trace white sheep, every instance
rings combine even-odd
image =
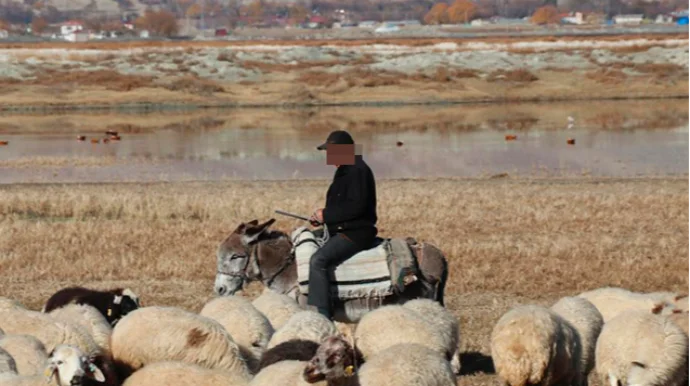
[[[42,342],[47,353],[55,349],[60,344],[70,344],[76,346],[89,355],[95,355],[102,352],[100,348],[88,331],[79,325],[58,320],[50,315],[36,311],[18,308],[8,308],[4,309],[0,309],[0,327],[4,330],[6,334],[25,335],[30,335],[35,337]]]
[[[252,371],[256,370],[259,362],[274,332],[272,325],[266,317],[252,305],[251,301],[241,296],[228,296],[224,297],[217,297],[206,303],[199,314],[217,321],[224,327],[239,346]]]
[[[308,386],[312,385],[323,386],[327,386],[328,382],[324,380],[312,383],[307,382],[303,377],[303,373],[307,362],[294,360],[284,360],[270,365],[262,369],[250,382],[248,386],[272,386],[276,385],[287,386]]]
[[[629,310],[622,313],[605,323],[596,345],[596,360],[595,371],[603,383],[630,385],[653,386],[674,386],[687,385],[688,351],[688,336],[668,317],[638,310]]]
[[[531,384],[538,384],[543,386],[579,384],[581,375],[580,367],[581,347],[578,334],[572,325],[552,310],[538,305],[521,305],[510,310],[503,315],[494,327],[490,337],[491,354],[497,374],[511,386]]]
[[[295,300],[286,295],[278,293],[267,288],[265,288],[262,294],[252,301],[252,305],[259,311],[267,317],[275,331],[279,330],[293,315],[304,310]]]
[[[101,370],[89,360],[89,357],[77,347],[69,345],[58,345],[49,358],[44,371],[40,374],[29,376],[25,376],[13,374],[9,375],[0,375],[0,383],[4,386],[44,386],[48,384],[60,386],[80,386],[90,384],[89,380],[94,380],[98,383],[105,382],[106,379]]]
[[[18,375],[36,375],[42,373],[48,361],[48,355],[43,344],[35,337],[28,335],[18,335],[10,334],[0,338],[0,349],[4,349],[7,352],[14,358]]]
[[[1,310],[12,309],[27,309],[23,304],[18,301],[17,300],[5,297],[0,297],[0,312]]]
[[[300,311],[289,318],[287,322],[279,329],[275,331],[267,346],[268,350],[279,344],[293,339],[297,339],[313,341],[320,344],[326,337],[337,334],[338,331],[334,323],[324,316],[319,313],[312,311]]]
[[[461,369],[459,343],[460,345],[460,332],[458,319],[447,309],[438,302],[430,299],[420,298],[408,301],[403,304],[403,307],[417,311],[423,318],[427,319],[429,324],[435,326],[436,330],[446,335],[443,339],[448,342],[448,350],[452,353],[451,366],[455,374],[459,374]]]
[[[391,346],[383,350],[364,363],[357,371],[360,386],[392,386],[405,385],[428,386],[456,386],[457,379],[449,361],[427,346],[414,343],[403,343]]]
[[[690,317],[689,319],[690,313],[687,311],[682,311],[678,310],[678,312],[675,312],[668,316],[677,326],[681,328],[681,329],[686,335],[690,335],[689,329]]]
[[[584,298],[591,302],[601,313],[605,323],[615,317],[622,312],[628,310],[643,310],[652,313],[660,313],[663,315],[669,315],[676,306],[661,296],[633,292],[626,289],[615,287],[604,287],[582,293],[576,296]]]
[[[18,371],[15,360],[11,354],[2,348],[0,346],[0,374],[9,373],[17,375]]]
[[[354,334],[355,345],[366,361],[388,347],[401,343],[416,343],[424,345],[436,351],[448,361],[452,360],[453,352],[449,350],[451,342],[448,338],[448,334],[437,330],[434,324],[429,324],[428,319],[420,316],[418,312],[400,305],[385,305],[366,314],[362,317],[355,329]]]
[[[128,367],[131,372],[151,363],[161,361],[180,361],[198,365],[211,369],[222,369],[230,372],[239,378],[250,378],[250,372],[237,344],[221,324],[214,320],[176,307],[150,306],[136,309],[122,318],[114,328],[111,337],[111,350],[113,359]]]
[[[603,317],[594,305],[584,298],[570,296],[561,298],[550,309],[558,314],[572,325],[579,335],[579,339],[582,347],[580,364],[581,378],[584,381],[594,367],[595,361],[595,352],[596,342],[603,326]]]
[[[238,378],[231,373],[221,370],[210,369],[194,364],[176,361],[162,361],[149,364],[138,370],[128,377],[125,381],[122,386],[161,386],[165,385],[188,386],[244,386],[248,385],[248,380],[242,377]]]
[[[54,309],[48,313],[56,319],[61,321],[80,325],[90,333],[94,340],[104,352],[110,351],[110,337],[112,333],[112,326],[102,314],[93,306],[86,304],[69,304],[62,307]]]

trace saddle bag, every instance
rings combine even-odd
[[[387,261],[390,272],[392,285],[395,291],[399,294],[405,290],[405,287],[419,280],[419,267],[415,256],[407,240],[400,238],[392,238],[387,240],[386,244],[387,254]]]

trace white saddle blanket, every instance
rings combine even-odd
[[[349,299],[367,297],[379,297],[391,295],[393,291],[392,281],[387,259],[386,240],[374,248],[359,252],[336,267],[334,271],[329,271],[330,289],[332,296],[337,296],[341,299]],[[305,227],[301,227],[292,232],[291,237],[293,244],[297,246],[295,250],[299,288],[302,294],[308,294],[310,260],[311,256],[319,249],[314,234]]]

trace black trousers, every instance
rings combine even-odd
[[[316,307],[318,311],[328,318],[332,318],[333,312],[332,305],[330,297],[328,272],[333,270],[338,265],[342,263],[363,249],[355,243],[349,240],[341,234],[337,234],[332,237],[318,250],[313,255],[310,260],[308,304]]]

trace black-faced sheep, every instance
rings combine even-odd
[[[281,343],[264,352],[261,357],[257,371],[257,372],[268,366],[281,361],[293,360],[294,361],[309,361],[316,354],[319,344],[311,340],[293,339]]]
[[[42,312],[50,312],[55,309],[70,304],[87,304],[96,308],[106,319],[112,326],[116,325],[119,320],[130,312],[140,307],[140,302],[138,296],[129,289],[118,288],[105,291],[90,289],[76,286],[59,290],[50,297],[43,308]]]
[[[535,385],[549,386],[577,384],[581,376],[580,364],[582,349],[578,333],[572,325],[555,312],[545,307],[534,305],[521,305],[510,310],[502,316],[494,327],[490,337],[491,353],[497,375],[510,386]]]
[[[302,379],[302,374],[307,363],[303,361],[287,360],[275,363],[264,368],[257,374],[253,378],[249,383],[249,386],[273,386],[277,385],[284,386],[309,386],[313,385]],[[316,386],[329,386],[326,381],[316,382]]]
[[[688,353],[688,336],[668,317],[638,310],[631,310],[623,312],[605,324],[598,339],[595,352],[596,360],[595,371],[604,384],[619,385],[662,386],[674,386],[687,385]]]
[[[308,383],[312,384],[325,381],[330,386],[337,386],[354,385],[358,384],[355,377],[357,370],[363,365],[364,360],[360,352],[354,349],[350,343],[341,336],[336,335],[326,338],[318,348],[314,356],[308,362],[303,371],[303,377]]]

